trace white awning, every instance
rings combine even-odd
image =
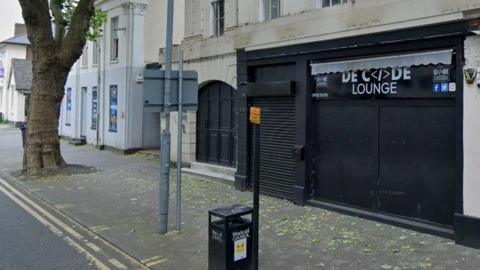
[[[452,49],[447,50],[433,51],[416,53],[370,58],[334,62],[320,63],[311,63],[312,75],[335,73],[342,73],[348,71],[365,70],[387,68],[393,68],[428,65],[437,65],[439,64],[448,65],[452,64]]]

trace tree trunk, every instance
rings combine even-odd
[[[64,87],[70,69],[80,56],[86,41],[86,34],[89,29],[91,19],[94,12],[94,0],[84,0],[72,1],[77,3],[68,23],[62,12],[68,1],[64,0],[19,0],[22,10],[22,14],[27,27],[28,37],[32,47],[33,56],[32,65],[32,85],[28,118],[27,142],[24,150],[23,169],[28,173],[35,173],[40,171],[60,168],[66,165],[60,151],[60,143],[58,135],[58,127],[61,104],[64,94]],[[52,21],[55,25],[57,34],[54,39],[52,29]]]
[[[35,74],[35,68],[34,68],[31,99],[29,111],[26,149],[24,160],[25,161],[24,168],[28,173],[35,173],[44,169],[55,169],[63,167],[66,164],[60,152],[60,143],[58,133],[59,114],[63,95],[64,76],[60,75],[52,69],[48,72],[43,72],[40,74]]]

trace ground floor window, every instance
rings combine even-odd
[[[110,110],[109,127],[109,131],[113,132],[117,132],[117,128],[118,112],[118,86],[116,85],[110,85]]]
[[[66,100],[66,110],[65,121],[65,125],[70,126],[71,124],[71,119],[72,101],[71,99],[72,95],[72,88],[67,88],[66,95],[67,95]]]
[[[26,94],[24,95],[25,101],[24,113],[25,117],[28,117],[29,106],[30,102],[30,94]]]
[[[337,5],[349,2],[346,0],[321,0],[321,7],[323,8],[332,6]],[[320,4],[318,0],[317,2],[317,6],[320,6]]]
[[[98,94],[97,87],[92,87],[92,103],[91,114],[92,112],[91,119],[91,129],[96,130],[97,126],[98,115]]]

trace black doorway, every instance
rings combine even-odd
[[[235,92],[234,88],[223,82],[216,81],[207,84],[199,90],[199,105],[197,115],[197,130],[196,157],[197,161],[226,166],[235,166],[236,162],[236,142],[235,99]]]
[[[313,197],[316,199],[337,202],[354,206],[452,226],[455,201],[456,150],[455,141],[455,104],[453,100],[435,100],[413,101],[408,102],[382,101],[316,101],[314,123],[314,156],[313,160],[314,174]]]

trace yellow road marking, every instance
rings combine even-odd
[[[8,183],[2,179],[0,179],[0,183],[2,184],[14,193],[19,197],[28,203],[34,208],[42,214],[51,220],[59,226],[64,229],[69,233],[76,238],[80,240],[84,238],[78,233],[72,229],[67,225],[53,216],[34,202],[25,196],[14,188]]]
[[[90,228],[92,231],[97,232],[108,230],[110,229],[110,227],[106,225],[101,225],[97,226],[90,227]]]
[[[164,258],[163,259],[155,260],[157,261],[152,261],[148,263],[146,263],[147,268],[148,267],[152,267],[153,266],[164,262],[168,260]]]
[[[58,209],[64,209],[74,207],[74,204],[70,203],[64,203],[66,204],[61,204],[53,205]]]
[[[117,268],[120,269],[126,269],[128,268],[117,260],[113,258],[108,261]]]
[[[30,207],[16,197],[9,191],[10,190],[15,193],[22,197],[25,201],[38,210],[41,209],[40,213],[41,212],[46,212],[32,201],[24,196],[8,184],[4,180],[0,179],[0,184],[3,184],[3,186],[0,185],[0,192],[4,193],[8,197],[28,213],[49,229],[58,236],[62,236],[63,234],[58,228],[49,222],[41,216]],[[90,253],[69,237],[65,235],[64,239],[71,245],[75,248],[82,253],[96,265],[98,269],[103,270],[110,270],[110,268],[108,267]],[[8,191],[4,186],[10,187]],[[80,235],[76,231],[75,234]],[[56,221],[52,219],[53,223]],[[66,226],[63,222],[62,225]],[[74,231],[71,228],[70,231]],[[56,224],[58,225],[63,226],[60,224]]]
[[[140,261],[144,264],[145,264],[151,261],[155,260],[160,259],[160,256],[156,256],[142,260]]]
[[[90,248],[96,252],[98,252],[102,250],[96,245],[92,243],[88,242],[88,243],[85,244],[90,247]]]

